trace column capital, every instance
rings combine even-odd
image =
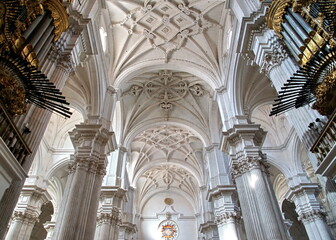
[[[234,179],[253,169],[259,169],[263,171],[264,172],[268,173],[268,170],[269,166],[266,161],[266,157],[263,155],[259,155],[261,156],[249,156],[240,158],[237,160],[233,160],[232,163],[232,175],[233,179]]]
[[[235,154],[241,153],[245,153],[249,155],[259,151],[263,144],[266,134],[259,124],[234,124],[233,127],[224,132],[223,133],[223,138],[221,142],[221,147],[222,151],[229,153],[230,155]]]
[[[298,220],[304,222],[302,223],[309,222],[321,219],[324,220],[327,214],[320,209],[315,209],[308,212],[304,212],[299,215]]]
[[[82,169],[88,172],[96,174],[103,176],[106,174],[106,167],[104,163],[103,162],[96,159],[95,161],[91,156],[89,157],[83,157],[79,156],[81,157],[75,157],[75,160],[71,163],[69,164],[68,168],[70,173],[74,172],[76,169]]]
[[[65,70],[68,74],[74,71],[74,66],[73,66],[74,64],[72,60],[72,58],[70,54],[62,54],[64,53],[60,54],[57,62],[57,66],[60,67]]]
[[[121,224],[121,214],[119,209],[115,208],[114,207],[110,213],[99,213],[97,217],[97,223],[98,225],[103,224],[110,224],[120,226]]]
[[[225,224],[231,222],[236,223],[240,223],[241,219],[241,216],[239,212],[234,211],[232,212],[223,212],[215,216],[215,223],[218,225]]]
[[[13,218],[12,216],[13,221],[19,221],[25,223],[32,224],[36,224],[34,223],[38,222],[38,215],[34,213],[25,212],[19,211],[14,211]]]

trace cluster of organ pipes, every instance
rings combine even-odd
[[[272,9],[268,12],[274,16],[268,16],[269,26],[274,29],[300,67],[300,68],[287,82],[282,88],[270,114],[271,115],[277,115],[294,108],[298,108],[313,102],[317,102],[317,88],[321,94],[321,89],[325,91],[325,95],[332,95],[335,89],[332,89],[334,85],[330,83],[330,78],[333,78],[333,74],[336,70],[336,58],[335,25],[335,21],[336,6],[335,1],[315,1],[310,4],[297,6],[297,1],[273,1],[271,8],[282,6],[282,9]],[[334,105],[324,107],[324,103],[319,105],[315,104],[321,114],[328,115],[333,111]],[[280,27],[273,22],[279,20],[279,15],[281,20]],[[330,96],[322,98],[330,100]],[[328,79],[327,86],[324,82]],[[320,87],[324,83],[323,88]]]
[[[47,7],[62,3],[57,0],[44,1],[46,5],[42,5],[37,1],[33,3],[16,0],[2,0],[0,3],[1,12],[0,19],[0,90],[1,94],[0,99],[10,111],[11,115],[19,115],[24,113],[27,104],[32,103],[39,107],[49,110],[65,117],[70,117],[71,113],[68,107],[69,103],[65,99],[59,89],[58,90],[39,69],[39,63],[46,60],[48,53],[55,44],[55,29],[56,31],[55,20],[52,15],[61,15],[58,13],[52,12]],[[11,94],[20,96],[21,97],[10,96]],[[18,109],[13,109],[14,105]],[[54,9],[63,9],[61,7]],[[12,89],[14,85],[16,89]]]

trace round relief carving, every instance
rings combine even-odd
[[[171,198],[165,198],[164,201],[164,203],[168,205],[172,205],[174,202],[175,201]]]

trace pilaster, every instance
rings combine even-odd
[[[8,240],[29,240],[33,229],[36,222],[38,222],[40,213],[41,213],[41,208],[44,203],[48,201],[49,196],[46,190],[35,186],[30,186],[23,189],[18,203],[13,215],[11,224],[5,239]]]
[[[125,198],[125,193],[126,191],[120,188],[116,187],[102,187],[102,190],[100,200],[100,205],[98,210],[96,231],[95,238],[97,240],[117,240],[119,233],[119,228],[122,222],[121,215],[121,210],[122,204]]]
[[[236,193],[236,189],[234,185],[228,185],[224,186],[222,185],[208,191],[207,199],[212,202],[213,202],[214,206],[215,223],[218,229],[218,239],[223,240],[229,237],[231,240],[245,239],[243,232],[242,226],[242,222],[240,210],[239,210],[235,195]]]
[[[205,223],[200,225],[199,230],[203,235],[203,240],[220,240],[216,223],[209,221]]]
[[[303,174],[299,174],[294,177],[289,179],[290,190],[287,194],[286,198],[294,202],[296,207],[296,211],[298,214],[298,220],[303,223],[307,232],[309,239],[316,240],[320,239],[327,240],[332,239],[331,234],[326,223],[325,214],[316,196],[318,192],[319,188],[318,184],[308,182],[307,177]]]

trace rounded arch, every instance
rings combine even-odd
[[[136,187],[135,185],[139,179],[144,173],[153,168],[160,166],[165,166],[170,165],[179,167],[183,169],[192,174],[192,175],[196,180],[199,186],[203,186],[203,182],[200,175],[196,170],[191,167],[189,167],[185,164],[182,164],[182,162],[177,160],[175,162],[173,158],[172,160],[174,161],[164,162],[161,160],[163,159],[157,159],[156,161],[152,162],[150,163],[152,164],[147,164],[143,166],[139,169],[138,170],[134,176],[131,185],[132,187]]]
[[[267,155],[267,161],[271,166],[275,168],[280,172],[287,178],[288,178],[292,176],[291,168],[292,167],[288,166],[288,162],[286,162],[283,164],[276,158],[268,154]]]
[[[304,151],[304,147],[301,142],[301,141],[297,135],[295,135],[293,142],[293,146],[292,157],[294,162],[295,168],[296,169],[292,169],[297,171],[293,172],[295,171],[292,172],[293,175],[297,173],[305,172],[304,168],[303,167],[302,151]]]
[[[194,62],[176,59],[172,59],[169,63],[165,63],[163,59],[153,60],[141,62],[129,67],[118,75],[115,79],[115,81],[113,85],[115,88],[119,88],[123,82],[131,79],[134,77],[146,72],[162,70],[171,70],[185,72],[192,74],[202,79],[214,90],[220,87],[220,81],[219,76],[213,73],[210,69],[204,68],[204,66],[198,65]]]
[[[48,172],[47,173],[45,178],[48,180],[50,180],[55,173],[59,170],[63,168],[67,168],[70,162],[70,156],[67,156],[61,159],[51,166]]]
[[[174,188],[173,189],[169,189],[170,192],[177,195],[184,197],[190,204],[192,206],[195,213],[195,214],[199,212],[201,207],[199,204],[198,199],[194,199],[190,196],[181,190],[178,190]],[[148,202],[151,198],[159,193],[164,192],[165,192],[166,189],[155,189],[149,194],[147,194],[144,198],[139,201],[139,213],[142,213],[144,208]]]
[[[138,126],[132,129],[128,132],[124,138],[123,144],[126,149],[129,149],[130,145],[136,136],[140,134],[142,132],[154,127],[162,125],[177,126],[188,130],[194,133],[201,141],[204,146],[206,146],[210,145],[210,140],[208,136],[203,129],[200,128],[196,126],[191,122],[189,122],[179,119],[171,119],[171,121],[158,121],[157,119],[153,119],[151,120],[146,122],[146,124],[138,124]]]

